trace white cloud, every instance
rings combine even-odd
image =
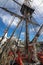
[[[36,8],[40,7],[40,4],[41,6],[43,2],[41,1],[43,0],[33,0],[32,5],[32,6]]]
[[[40,34],[43,35],[43,31],[41,31]]]
[[[29,32],[34,32],[34,28],[33,28],[29,30],[31,31]]]
[[[17,25],[20,20],[19,18],[8,15],[4,15],[2,14],[0,16],[1,17],[4,24],[9,25],[10,23],[12,21],[13,23],[12,23],[12,28],[13,26],[17,26]],[[13,20],[13,21],[12,20]]]
[[[36,27],[35,31],[34,28],[30,29],[30,32],[36,32],[34,31],[38,32],[40,28],[41,27]],[[39,34],[43,35],[43,28],[42,28],[39,33]]]
[[[11,17],[11,16],[7,14],[5,15],[1,13],[0,17],[1,17],[4,24],[8,25],[10,23]]]
[[[24,36],[25,34],[25,32],[21,32],[21,35]]]
[[[9,24],[9,20],[10,20],[8,15],[8,17],[4,15],[4,16],[1,17],[3,21],[6,25]]]
[[[14,23],[13,21],[12,26],[17,26],[17,25],[20,20],[20,19],[16,17],[14,20]]]
[[[40,40],[43,41],[43,39]]]

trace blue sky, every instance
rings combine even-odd
[[[43,0],[33,0],[32,5],[33,8],[35,8],[35,14],[33,14],[33,16],[37,22],[41,25],[43,24]],[[4,31],[10,22],[12,18],[12,16],[6,12],[1,9],[0,10],[0,37],[3,36],[4,32]],[[15,3],[11,0],[8,0],[9,1],[7,2],[7,0],[1,0],[0,1],[0,6],[2,6],[5,7],[18,14],[21,15],[20,10],[21,7]],[[19,19],[17,18],[15,18],[14,21],[8,31],[8,38],[10,36],[17,25],[17,24],[19,21]],[[32,25],[28,25],[30,26],[28,27],[30,32],[29,33],[30,40],[33,40],[31,39],[35,36],[36,32],[35,30],[34,32],[34,29]],[[24,40],[25,36],[25,27],[24,25],[20,36],[21,41],[22,40]],[[41,32],[40,34],[41,34],[38,39],[39,41],[43,41],[43,28]],[[17,32],[20,31],[21,26],[16,30],[15,35],[16,37],[19,33]],[[24,0],[18,0],[19,3],[22,4],[24,3]],[[36,27],[35,28],[38,32],[38,27]],[[5,4],[6,2],[8,3],[6,4]],[[31,3],[30,2],[30,4],[31,4]],[[15,21],[16,21],[16,22],[15,23]],[[4,2],[4,3],[3,3],[3,2]],[[5,5],[5,6],[4,6],[4,5]]]

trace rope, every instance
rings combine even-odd
[[[0,42],[3,40],[5,35],[8,31],[10,27],[13,22],[15,17],[13,16],[11,21],[7,28],[6,27],[5,32],[3,36],[2,37],[1,41]]]
[[[21,4],[14,0],[12,0],[20,6],[23,6]]]
[[[10,39],[12,38],[16,30],[20,24],[22,20],[23,19],[21,19],[18,24],[17,26],[12,33],[12,36],[11,34]]]
[[[35,39],[38,34],[42,28],[43,27],[43,23],[40,28],[33,39],[31,42],[34,42]]]
[[[24,25],[24,22],[22,22],[21,30],[20,30],[17,42],[16,47],[18,44],[18,43],[20,36],[22,30]]]

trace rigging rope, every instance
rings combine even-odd
[[[43,27],[43,23],[40,27],[40,28],[33,39],[31,42],[35,42],[36,41],[38,37],[37,36],[42,28]],[[37,38],[36,39],[36,37],[37,37]]]
[[[13,12],[12,12],[6,8],[2,7],[0,7],[2,9],[7,12],[11,15],[13,15],[21,19],[24,19],[24,17],[17,14]]]
[[[24,22],[22,22],[22,25],[19,33],[18,40],[20,37],[20,35],[22,31],[23,25],[24,27]]]
[[[23,6],[21,4],[14,0],[12,0],[20,6]]]
[[[20,24],[22,20],[23,19],[21,19],[18,24],[16,28],[14,30],[11,36],[10,35],[10,40],[12,38],[14,34],[16,29],[17,29]]]
[[[21,33],[24,25],[24,22],[22,22],[22,24],[19,34],[16,46],[18,46],[18,43],[20,36]]]
[[[5,30],[4,36],[3,34],[1,41],[0,39],[0,43],[4,38],[5,35],[8,31],[10,27],[13,22],[15,17],[13,16],[11,21],[7,28]]]
[[[7,41],[5,46],[3,47],[2,52],[0,55],[1,55],[0,60],[1,58],[3,53],[7,45],[8,47],[9,43],[15,32],[22,20],[20,20],[17,26],[14,30],[11,36]]]
[[[32,15],[33,21],[34,22],[35,21],[37,26],[41,26],[39,24],[33,16]]]

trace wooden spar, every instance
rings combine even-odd
[[[27,55],[28,53],[28,45],[29,41],[28,32],[28,19],[26,19],[26,41],[25,45],[26,43],[25,48]]]

